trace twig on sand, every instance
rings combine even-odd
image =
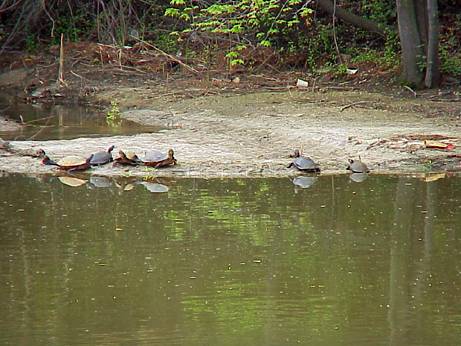
[[[130,35],[130,37],[150,47],[169,58],[170,59],[176,62],[191,72],[195,73],[193,74],[201,75],[201,73],[195,69],[181,61],[181,60],[165,52],[151,44],[141,39],[134,36]]]
[[[341,112],[347,109],[357,105],[360,104],[364,104],[370,102],[368,101],[356,101],[358,102],[354,102],[346,105],[342,107],[341,106],[340,112]]]

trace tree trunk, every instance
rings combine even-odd
[[[425,86],[429,88],[437,87],[440,82],[440,64],[438,51],[439,47],[439,29],[437,0],[396,0],[397,8],[399,32],[402,51],[402,64],[403,70],[402,77],[404,81],[415,87],[421,87]]]
[[[420,87],[422,84],[424,76],[422,71],[421,64],[423,62],[424,52],[418,27],[415,4],[415,0],[397,0],[397,7],[398,23],[401,46],[402,46],[402,64],[403,69],[402,78],[407,82],[413,86]]]
[[[427,33],[428,38],[427,45],[427,63],[425,81],[425,87],[430,88],[437,87],[440,83],[440,64],[438,52],[439,44],[439,32],[438,9],[437,0],[427,0],[427,8],[428,28]]]

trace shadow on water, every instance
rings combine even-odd
[[[129,135],[141,133],[147,133],[159,131],[162,128],[153,126],[146,126],[127,120],[122,119],[117,122],[108,122],[103,112],[87,107],[75,105],[26,104],[16,103],[8,106],[4,105],[0,106],[3,110],[0,115],[10,121],[21,123],[21,118],[25,124],[20,126],[18,130],[12,131],[2,131],[0,127],[0,137],[6,140],[40,140],[63,139],[71,139],[81,137],[95,137],[119,135]]]
[[[153,193],[141,183],[123,180],[91,179],[73,187],[63,184],[56,178],[33,178],[17,175],[0,177],[0,294],[3,299],[0,309],[0,343],[21,344],[56,344],[267,345],[458,345],[461,335],[461,176],[429,182],[404,177],[370,176],[360,184],[346,176],[321,176],[306,189],[287,179],[166,180],[151,183],[169,187],[161,193]]]

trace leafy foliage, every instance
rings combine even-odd
[[[240,52],[248,46],[254,43],[263,47],[279,47],[285,42],[287,37],[297,35],[301,24],[309,25],[313,11],[300,0],[279,1],[275,0],[243,0],[231,2],[223,1],[216,3],[199,2],[191,6],[182,0],[170,0],[170,7],[165,10],[165,15],[178,18],[188,23],[183,32],[199,31],[212,33],[228,37],[231,44],[230,48],[226,55],[230,65],[244,64],[244,61]]]

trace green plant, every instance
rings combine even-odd
[[[230,3],[226,1],[208,3],[202,2],[187,3],[183,0],[170,0],[170,7],[165,10],[164,15],[168,17],[174,17],[189,24],[183,31],[184,33],[195,31],[204,31],[219,35],[228,37],[230,43],[226,57],[230,66],[244,63],[240,52],[246,45],[242,42],[249,41],[254,42],[263,47],[277,47],[280,42],[286,43],[286,37],[295,36],[299,33],[299,25],[302,21],[306,24],[313,11],[300,0],[289,0],[281,2],[277,0],[242,0]]]
[[[26,35],[25,42],[26,49],[29,53],[33,53],[37,51],[38,45],[38,41],[36,36],[30,33]]]
[[[106,114],[106,121],[109,126],[114,127],[120,126],[121,122],[121,114],[117,101],[113,100],[111,102],[111,106],[109,110]]]
[[[449,74],[455,76],[461,76],[461,53],[455,54],[450,54],[448,50],[444,47],[443,46],[440,50],[440,55],[441,71],[444,73]]]

